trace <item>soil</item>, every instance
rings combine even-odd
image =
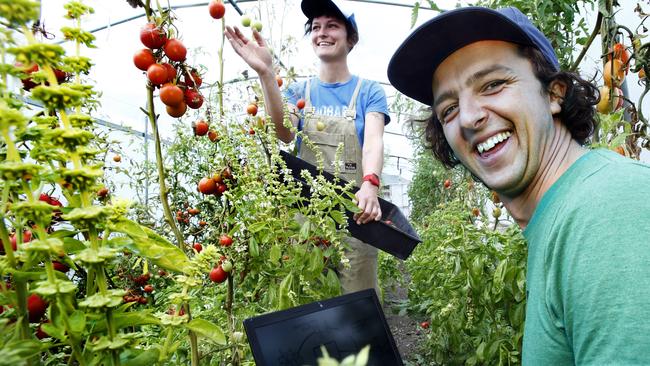
[[[425,330],[420,327],[420,323],[424,320],[414,319],[404,312],[400,312],[401,306],[407,299],[407,289],[399,285],[395,285],[384,289],[384,298],[383,309],[386,319],[403,361],[408,365],[422,365],[422,363],[417,361],[415,357],[419,352],[419,348],[426,338]]]

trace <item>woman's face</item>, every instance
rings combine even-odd
[[[324,61],[331,60],[347,56],[352,47],[347,40],[348,36],[345,23],[339,19],[327,16],[320,16],[313,19],[310,33],[312,46],[317,57]]]

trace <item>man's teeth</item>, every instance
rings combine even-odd
[[[508,131],[509,132],[503,132],[493,136],[484,142],[477,145],[477,147],[479,154],[488,151],[494,147],[497,144],[505,140],[512,135],[512,133]]]
[[[329,42],[328,42],[321,42],[317,45],[322,46],[329,46],[333,44]]]

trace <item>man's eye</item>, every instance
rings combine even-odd
[[[488,92],[497,90],[498,89],[503,85],[505,84],[505,80],[497,80],[490,82],[484,86],[484,91]]]
[[[454,112],[457,108],[457,105],[451,105],[445,108],[444,108],[440,114],[439,119],[442,123],[447,123],[451,118]]]

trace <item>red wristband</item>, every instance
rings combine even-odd
[[[367,181],[377,187],[380,187],[380,180],[378,175],[374,173],[370,173],[372,174],[365,175],[362,179],[363,181]]]

